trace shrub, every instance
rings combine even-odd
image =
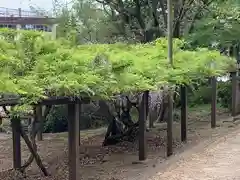
[[[51,133],[64,132],[68,130],[68,123],[67,106],[63,105],[58,105],[60,106],[54,106],[49,113],[44,123],[44,132],[47,133]],[[84,129],[97,128],[101,127],[107,124],[108,122],[106,117],[103,117],[99,115],[97,115],[86,113],[82,113],[81,117],[80,118],[80,129]]]
[[[48,133],[52,132],[51,133],[63,132],[67,131],[68,127],[67,112],[67,106],[61,105],[57,106],[54,106],[49,113],[49,114],[46,119],[44,123],[44,132]]]
[[[207,85],[202,85],[204,86],[200,86],[197,90],[194,91],[190,94],[188,94],[189,98],[189,104],[190,106],[194,106],[203,104],[207,104],[211,103],[211,98],[212,100],[211,93],[211,86]]]
[[[231,107],[231,81],[226,81],[228,82],[218,82],[218,102],[222,107],[230,109]]]

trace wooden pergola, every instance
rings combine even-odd
[[[79,150],[80,130],[79,126],[80,122],[80,108],[83,103],[86,103],[82,98],[78,97],[48,97],[50,98],[39,101],[35,106],[41,107],[45,105],[55,105],[64,104],[68,106],[68,138],[69,172],[69,180],[78,180],[79,178],[78,172],[79,162]],[[142,108],[139,115],[139,160],[145,160],[147,157],[147,153],[146,134],[145,136],[146,128],[147,113],[148,99],[148,91],[143,92],[142,104]],[[21,166],[21,151],[20,134],[17,129],[19,126],[20,121],[12,118],[12,124],[13,154],[13,163],[14,169],[19,169]],[[187,90],[186,86],[182,86],[181,89],[181,139],[184,143],[187,139]],[[0,17],[0,23],[31,24],[45,24],[49,23],[51,24],[54,19],[44,18],[12,17]],[[216,114],[217,92],[217,81],[215,77],[212,77],[212,93],[211,116],[211,127],[214,128],[216,127]],[[232,107],[233,111],[232,115],[234,116],[237,114],[236,105],[237,107],[237,102],[236,98],[238,93],[237,77],[237,73],[232,73]],[[167,155],[169,156],[173,153],[172,146],[172,111],[170,111],[170,117],[168,122],[167,131]],[[19,96],[11,98],[0,100],[0,106],[14,106],[20,103]],[[171,48],[169,52],[169,56],[170,62],[172,59]],[[171,45],[171,34],[169,34],[169,42]],[[171,8],[171,2],[167,5]],[[171,24],[169,24],[169,28],[171,31]],[[171,17],[167,20],[171,21]],[[172,109],[174,107],[170,104]]]
[[[68,106],[68,144],[69,166],[69,180],[79,180],[78,167],[79,169],[79,155],[80,127],[79,129],[80,121],[80,114],[81,104],[88,103],[86,99],[84,99],[77,97],[50,97],[47,99],[42,100],[33,106],[41,107],[47,105],[57,105],[64,104]],[[148,93],[143,93],[142,102],[142,108],[139,115],[139,160],[141,161],[146,160],[147,156],[146,131],[147,112],[148,100]],[[20,119],[12,119],[12,125],[13,155],[13,163],[14,169],[19,169],[21,166],[21,151],[20,134],[17,129],[20,125]],[[181,98],[186,100],[185,101],[182,106],[181,123],[181,139],[184,143],[187,139],[187,94],[185,93],[183,97]],[[211,127],[214,128],[216,127],[216,96],[216,78],[212,78],[212,90]],[[16,96],[12,96],[11,98],[5,99],[4,98],[0,99],[0,106],[14,106],[20,103],[20,99]],[[172,139],[167,139],[167,153],[172,147]],[[172,130],[167,129],[168,136],[172,136]],[[42,120],[41,113],[39,113],[37,118]],[[169,125],[168,128],[172,128]]]

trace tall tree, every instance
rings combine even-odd
[[[108,11],[112,13],[112,17],[118,17],[121,21],[124,26],[128,25],[138,38],[139,37],[143,41],[150,41],[160,36],[164,36],[166,32],[167,22],[167,0],[95,0],[102,4]],[[186,28],[189,29],[192,25],[195,21],[199,16],[214,0],[174,0],[173,10],[174,16],[174,26],[173,31],[174,37],[180,37],[183,33],[187,31]]]
[[[103,9],[102,5],[97,2],[93,0],[75,0],[70,8],[63,5],[55,11],[59,19],[58,32],[58,36],[62,36],[67,37],[71,36],[74,31],[77,36],[78,43],[82,44],[85,43],[110,43],[115,41],[119,41],[128,40],[129,42],[128,36],[121,32],[121,28],[117,24],[117,23],[112,20],[114,18],[104,9]]]
[[[213,3],[209,10],[201,19],[197,20],[195,24],[195,28],[193,28],[191,33],[187,37],[191,40],[192,44],[199,46],[213,46],[218,47],[216,46],[221,46],[221,48],[239,44],[240,40],[240,4],[238,0],[229,0],[225,1],[218,1],[218,3]]]

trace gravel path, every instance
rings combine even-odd
[[[158,173],[153,177],[147,180],[239,180],[240,178],[240,130],[236,131],[229,134],[229,135],[218,140],[206,147],[202,150],[198,152],[194,150],[187,152],[192,154],[187,157],[183,158],[176,163],[174,163],[167,168],[163,171]]]

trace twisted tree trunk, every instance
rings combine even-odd
[[[112,112],[113,115],[107,131],[103,145],[109,145],[116,144],[122,141],[133,141],[137,138],[139,126],[139,118],[137,121],[133,121],[130,113],[132,108],[135,107],[139,115],[141,109],[142,103],[142,93],[139,94],[131,95],[119,95],[116,100],[114,104],[116,112]],[[167,111],[166,107],[167,103],[167,98],[168,91],[167,87],[158,91],[149,93],[149,100],[147,103],[147,118],[149,115],[149,125],[151,129],[154,125],[154,122],[159,121],[163,121]],[[114,108],[111,109],[114,110]]]

